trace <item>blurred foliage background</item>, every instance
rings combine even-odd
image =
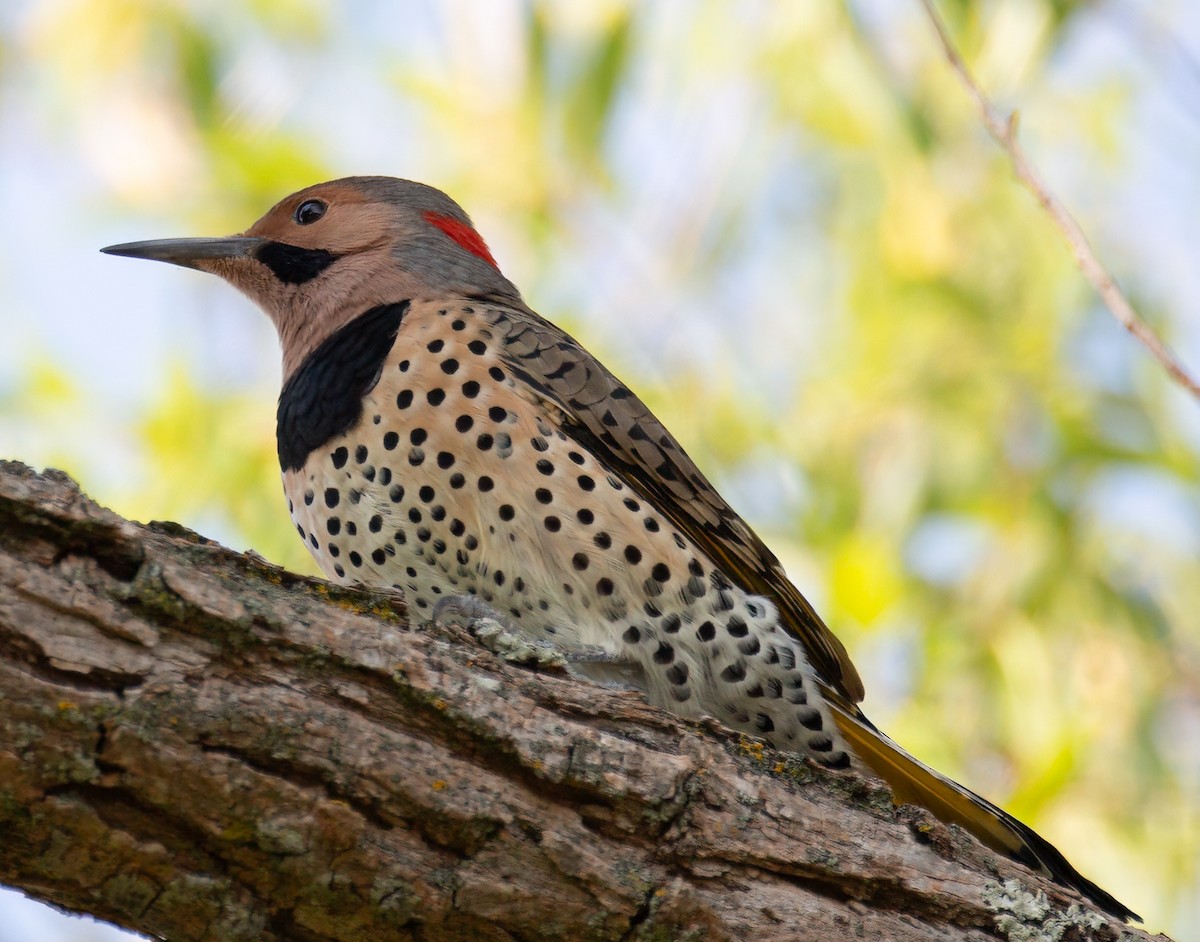
[[[771,546],[851,650],[868,685],[867,713],[913,752],[1034,824],[1090,876],[1177,939],[1200,940],[1200,510],[1196,495],[1200,411],[1098,305],[1047,219],[1013,177],[942,58],[917,3],[903,0],[632,3],[327,0],[43,0],[0,9],[0,188],[7,210],[0,256],[5,342],[0,349],[0,455],[68,469],[94,497],[134,519],[169,518],[298,570],[316,571],[288,523],[272,441],[279,358],[268,321],[214,278],[97,255],[99,245],[130,239],[239,231],[296,187],[364,171],[411,177],[445,188],[465,206],[533,307],[569,328],[641,393]],[[1194,366],[1200,363],[1197,167],[1200,163],[1200,12],[1184,0],[1151,4],[1062,0],[945,0],[940,5],[967,60],[999,103],[1020,110],[1023,142],[1143,311]],[[5,893],[0,939],[100,938],[106,929],[37,912]]]

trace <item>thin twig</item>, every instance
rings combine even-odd
[[[1119,322],[1150,351],[1172,377],[1195,397],[1200,399],[1200,386],[1170,349],[1137,313],[1112,276],[1096,256],[1079,224],[1060,201],[1052,194],[1031,166],[1017,140],[1017,122],[1015,113],[1006,119],[979,87],[958,52],[932,0],[921,0],[937,34],[948,62],[974,100],[987,130],[1009,157],[1017,177],[1033,194],[1065,237],[1081,271]]]

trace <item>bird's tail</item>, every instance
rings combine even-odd
[[[990,847],[1008,855],[1045,874],[1061,884],[1074,888],[1102,909],[1121,919],[1141,921],[1140,917],[1075,869],[1056,848],[1030,828],[992,803],[915,759],[879,730],[855,707],[840,703],[835,695],[829,703],[840,732],[857,757],[890,785],[897,802],[917,804],[926,808],[941,820],[964,828]]]

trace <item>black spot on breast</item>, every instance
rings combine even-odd
[[[338,330],[317,347],[289,377],[282,390],[277,411],[277,447],[281,468],[285,470],[300,470],[312,452],[356,424],[362,418],[364,397],[374,387],[386,358],[394,343],[409,301],[375,307]]]
[[[288,284],[302,284],[314,278],[336,261],[338,256],[326,250],[320,249],[308,249],[280,242],[271,241],[265,243],[254,252],[254,257],[270,269],[279,280]]]
[[[737,682],[743,680],[746,675],[745,667],[743,663],[739,661],[729,665],[721,671],[719,676],[723,681],[730,682]]]
[[[806,706],[799,710],[796,715],[799,723],[807,729],[814,731],[820,731],[822,728],[822,719],[820,713],[814,708],[810,706]]]

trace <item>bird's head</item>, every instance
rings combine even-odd
[[[311,186],[283,199],[244,233],[224,238],[183,238],[130,243],[103,248],[105,253],[158,260],[217,274],[257,302],[276,325],[281,342],[285,380],[327,336],[375,305],[427,298],[467,297],[520,303],[519,292],[503,275],[465,212],[443,192],[420,183],[387,177],[352,177]]]

